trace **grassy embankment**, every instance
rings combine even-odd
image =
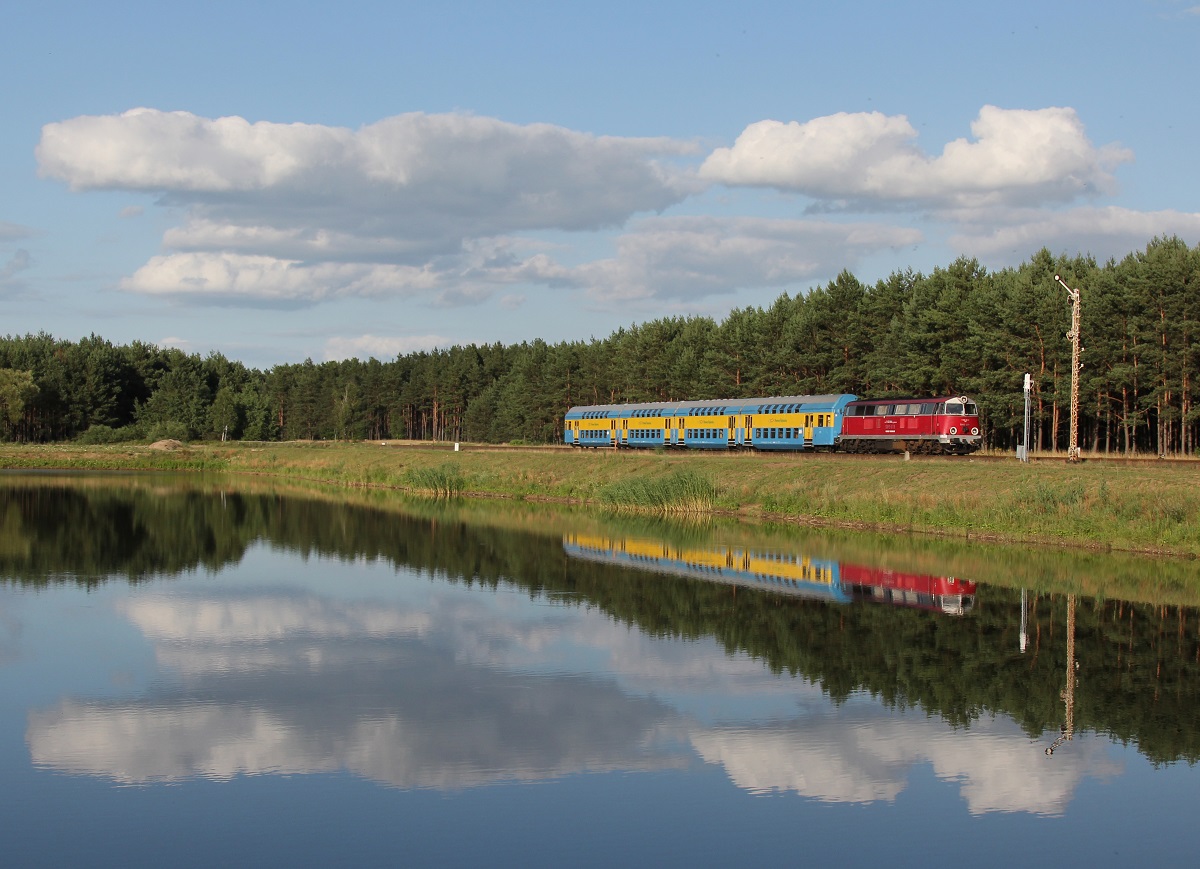
[[[453,453],[442,447],[369,443],[194,445],[165,453],[138,446],[86,447],[0,447],[0,468],[31,468],[206,470],[268,475],[294,481],[320,482],[352,487],[391,488],[437,496],[474,495],[593,504],[610,509],[654,513],[726,513],[771,520],[928,533],[1004,541],[1022,541],[1200,556],[1200,464],[1086,462],[1072,467],[1062,463],[977,462],[961,458],[926,458],[905,462],[901,458],[851,459],[816,456],[724,455],[592,451],[472,450]]]

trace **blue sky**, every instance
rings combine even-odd
[[[119,343],[141,340],[204,354],[216,350],[256,367],[357,356],[379,358],[449,344],[585,339],[660,316],[725,314],[824,284],[846,268],[868,283],[908,268],[926,272],[966,254],[992,269],[1021,263],[1037,250],[1118,258],[1165,234],[1200,244],[1200,175],[1197,171],[1200,6],[1193,1],[953,3],[344,3],[330,9],[276,2],[48,3],[9,9],[0,61],[0,307],[4,334],[45,331],[72,340],[94,333]]]

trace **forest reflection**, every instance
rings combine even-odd
[[[1194,690],[1200,671],[1199,612],[1192,606],[1079,596],[958,578],[964,555],[937,571],[928,552],[891,567],[863,542],[823,546],[819,535],[774,534],[748,545],[721,543],[719,528],[676,529],[656,538],[652,526],[570,528],[569,520],[489,523],[437,508],[404,510],[304,496],[143,478],[135,482],[7,474],[0,489],[0,577],[14,584],[99,583],[218,571],[240,563],[255,546],[344,562],[383,563],[457,587],[513,589],[560,607],[596,609],[647,636],[713,641],[727,655],[748,656],[772,673],[799,677],[838,704],[865,695],[893,711],[915,708],[979,735],[1003,729],[996,715],[1015,722],[1013,732],[1000,734],[1006,751],[1042,750],[1064,732],[1064,673],[1068,673],[1070,735],[1091,732],[1131,743],[1155,763],[1200,759],[1200,711]],[[161,697],[138,704],[67,702],[36,714],[30,742],[41,761],[79,770],[119,769],[131,781],[168,779],[197,772],[177,758],[206,756],[198,745],[159,764],[129,746],[151,744],[155,730],[180,735],[218,732],[279,748],[251,764],[255,769],[322,768],[334,763],[403,786],[461,786],[509,777],[542,778],[577,769],[671,767],[686,763],[680,743],[721,762],[749,789],[829,789],[845,794],[890,793],[882,757],[867,745],[867,734],[890,726],[871,719],[823,742],[813,720],[798,743],[792,724],[695,727],[652,698],[617,697],[607,682],[550,675],[531,682],[516,669],[499,678],[491,660],[481,669],[451,667],[415,641],[430,632],[429,613],[269,597],[217,598],[154,595],[130,600],[127,615],[183,673],[193,667],[200,686],[220,672],[223,688],[278,693],[319,653],[325,685],[321,718],[347,717],[333,732],[355,733],[359,759],[311,757],[288,739],[302,733],[282,696],[276,710],[190,701],[195,685],[165,705]],[[371,716],[339,693],[354,685],[385,696],[450,697],[447,686],[490,701],[506,734],[517,734],[484,761],[438,755],[449,735],[441,718],[415,727],[429,705]],[[854,742],[852,765],[868,764],[876,773],[797,784],[831,742]],[[94,747],[97,733],[141,733],[105,761],[70,756],[84,722]],[[360,661],[378,659],[380,639],[403,646],[405,664],[365,676]],[[400,719],[423,738],[398,756],[385,734]],[[560,710],[552,739],[528,709]],[[201,766],[217,778],[240,769],[214,760]],[[224,638],[196,626],[206,615],[230,631]],[[771,773],[753,758],[775,744]],[[482,734],[459,733],[456,745],[477,744]],[[463,712],[458,727],[483,726],[478,717]],[[908,731],[888,736],[895,746],[917,739]],[[720,578],[718,568],[745,576]]]

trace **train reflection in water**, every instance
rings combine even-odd
[[[678,547],[664,541],[645,538],[613,538],[572,533],[564,536],[564,550],[571,557],[802,597],[837,602],[872,601],[957,615],[971,611],[975,603],[976,583],[955,578],[908,573],[788,553],[741,548],[718,544]]]

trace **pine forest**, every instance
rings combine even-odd
[[[141,342],[119,347],[95,335],[74,342],[42,334],[0,337],[0,441],[103,443],[177,438],[183,440],[409,439],[505,443],[543,443],[561,440],[562,414],[573,405],[776,395],[851,393],[863,397],[966,394],[978,400],[988,449],[1011,450],[1023,436],[1024,373],[1032,374],[1034,450],[1065,450],[1070,416],[1070,302],[1055,275],[1082,292],[1082,368],[1080,380],[1080,447],[1086,451],[1172,455],[1200,453],[1200,349],[1200,249],[1176,238],[1156,238],[1143,251],[1100,265],[1088,257],[1056,257],[1044,249],[1019,267],[991,272],[965,257],[927,275],[906,270],[867,286],[847,271],[804,294],[782,294],[769,307],[734,309],[721,323],[701,316],[657,319],[586,341],[469,345],[402,355],[391,361],[355,360],[282,364],[260,372],[215,352],[203,356]]]

